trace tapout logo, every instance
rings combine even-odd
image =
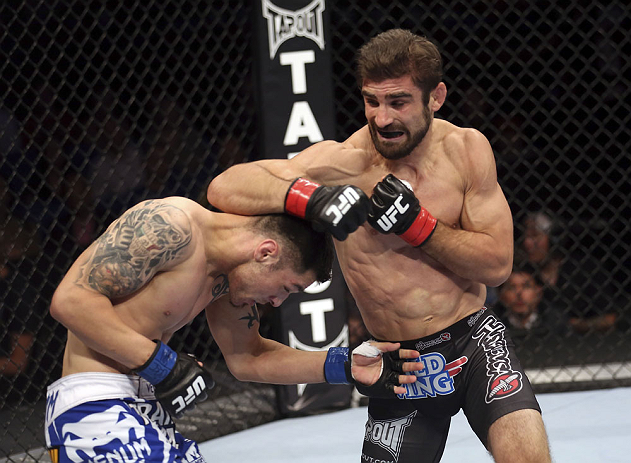
[[[417,413],[416,409],[410,414],[402,418],[387,420],[374,420],[370,415],[366,425],[366,430],[364,440],[368,441],[381,447],[389,452],[397,462],[399,457],[405,431],[411,424]]]
[[[263,17],[267,19],[268,29],[268,36],[270,55],[270,60],[274,58],[281,44],[295,37],[304,37],[309,39],[316,43],[319,48],[323,50],[325,45],[324,40],[323,13],[325,9],[325,4],[324,0],[315,0],[305,7],[296,11],[293,11],[278,7],[268,0],[262,0],[262,5]]]

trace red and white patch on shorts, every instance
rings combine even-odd
[[[487,402],[496,399],[498,399],[510,396],[521,390],[522,386],[522,377],[520,372],[516,371],[509,374],[503,374],[492,381],[490,385],[490,389],[487,398]]]

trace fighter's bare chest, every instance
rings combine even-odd
[[[157,275],[144,290],[140,292],[131,300],[128,309],[133,308],[134,312],[140,311],[142,315],[149,316],[161,331],[174,331],[189,323],[210,303],[228,292],[228,284],[226,275],[210,277],[202,273],[175,272],[175,274],[168,272]]]

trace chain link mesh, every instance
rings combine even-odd
[[[258,134],[252,55],[252,2],[196,0],[101,2],[70,0],[6,0],[0,7],[0,151],[0,210],[2,343],[0,461],[43,461],[43,422],[45,385],[59,377],[66,332],[46,313],[53,292],[70,263],[121,211],[143,199],[173,195],[202,198],[208,180],[231,164],[255,159]],[[569,0],[562,5],[551,1],[444,1],[410,2],[338,0],[330,3],[337,137],[341,141],[364,124],[363,107],[350,64],[358,47],[377,33],[393,27],[407,28],[434,40],[443,54],[448,98],[437,116],[462,126],[476,127],[488,137],[496,155],[499,179],[512,209],[516,234],[516,257],[526,235],[526,220],[529,212],[543,210],[553,219],[552,247],[575,258],[557,302],[563,315],[592,322],[580,330],[524,336],[519,343],[521,359],[539,390],[625,384],[631,376],[629,363],[631,262],[629,248],[630,96],[630,8],[627,2]],[[213,365],[218,385],[211,400],[195,414],[179,424],[183,434],[201,441],[278,418],[271,387],[238,383],[230,376],[201,316],[175,336],[172,347],[192,352]]]

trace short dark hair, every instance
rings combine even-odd
[[[380,82],[387,79],[399,78],[410,74],[415,85],[422,90],[425,105],[429,102],[429,94],[441,81],[443,76],[442,59],[436,46],[428,39],[403,29],[391,29],[376,36],[359,49],[356,59],[356,77],[359,88],[363,86],[365,80]]]
[[[311,223],[303,219],[285,214],[271,214],[265,216],[261,216],[261,220],[257,222],[259,228],[276,236],[280,243],[285,248],[284,259],[294,265],[296,270],[302,274],[312,269],[315,273],[317,282],[322,283],[330,281],[334,257],[334,247],[332,239],[329,233],[314,230]]]

